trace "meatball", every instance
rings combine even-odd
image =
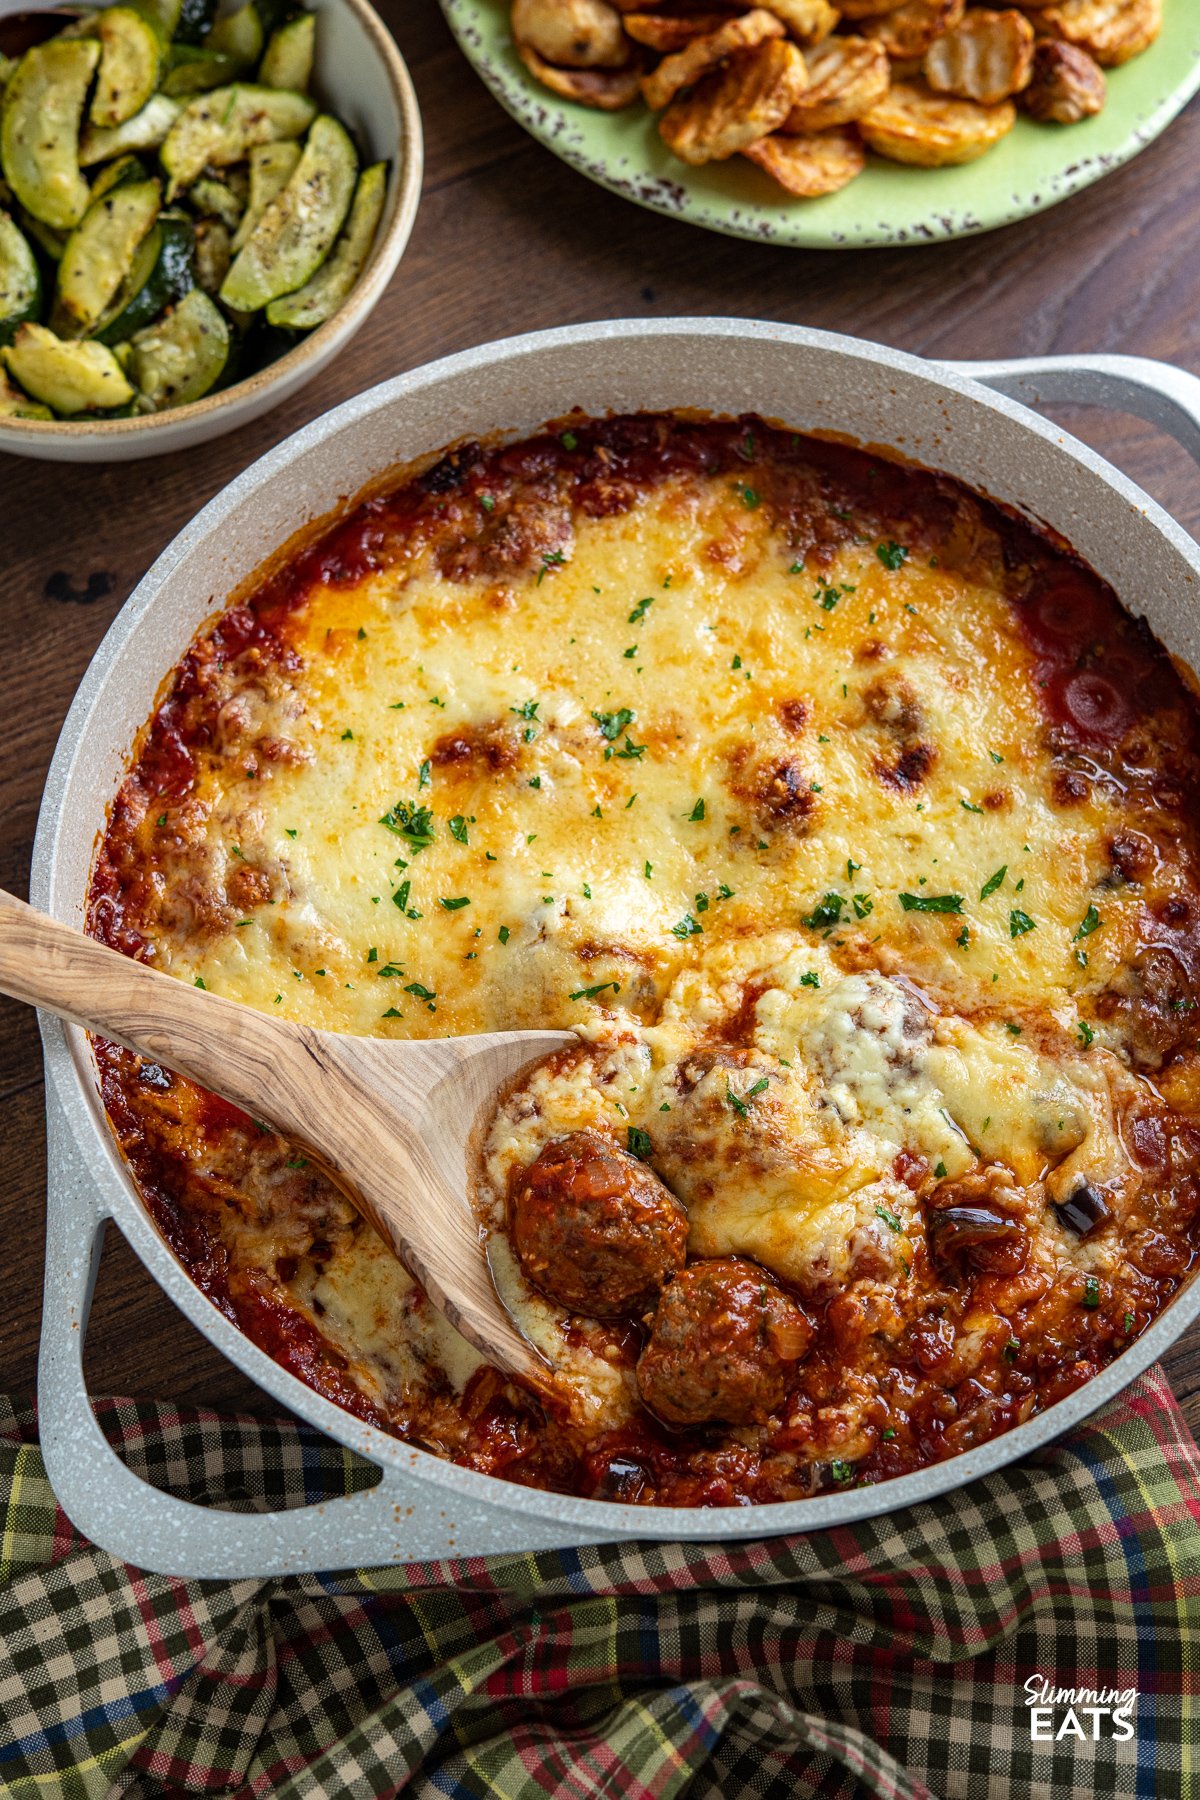
[[[509,1202],[509,1233],[526,1278],[546,1295],[572,1311],[596,1317],[614,1317],[639,1312],[652,1305],[666,1280],[684,1265],[689,1221],[681,1203],[648,1167],[598,1130],[584,1129],[547,1143],[533,1162],[515,1175]]]
[[[740,1424],[764,1421],[784,1400],[790,1386],[793,1366],[807,1353],[814,1331],[802,1309],[757,1264],[738,1258],[714,1258],[693,1262],[667,1285],[652,1322],[650,1338],[638,1361],[636,1375],[641,1397],[648,1408],[670,1425],[693,1426],[713,1421]]]

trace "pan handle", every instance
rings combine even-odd
[[[99,1187],[60,1109],[53,1077],[47,1084],[49,1190],[43,1319],[38,1371],[39,1425],[42,1451],[51,1487],[69,1519],[87,1538],[121,1560],[151,1573],[188,1578],[236,1579],[437,1561],[498,1552],[557,1548],[580,1540],[579,1527],[521,1515],[471,1497],[456,1501],[402,1466],[383,1465],[381,1481],[370,1489],[295,1508],[257,1513],[225,1510],[182,1500],[150,1484],[123,1462],[107,1441],[92,1410],[83,1365],[84,1340],[109,1211],[97,1198]],[[67,1055],[59,1022],[43,1015],[49,1069]]]
[[[1145,357],[1099,354],[1053,356],[945,364],[950,369],[1031,407],[1055,403],[1094,405],[1127,412],[1152,424],[1174,437],[1196,462],[1200,464],[1200,378],[1170,364]]]

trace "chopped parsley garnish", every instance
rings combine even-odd
[[[1020,1341],[1013,1336],[1004,1344],[1003,1353],[1006,1362],[1013,1363],[1020,1351]]]
[[[898,571],[907,559],[909,554],[909,550],[890,539],[876,546],[876,554],[881,563],[891,571]]]
[[[854,1468],[852,1464],[842,1460],[834,1460],[830,1465],[830,1472],[833,1479],[840,1483],[850,1483],[854,1478]]]
[[[194,986],[203,990],[206,990],[206,984],[202,977],[198,976],[194,978]]]
[[[629,614],[627,622],[631,624],[639,623],[644,619],[649,608],[654,602],[655,596],[650,596],[639,600]]]
[[[1079,1020],[1077,1030],[1081,1047],[1090,1049],[1095,1037],[1095,1031],[1087,1021]]]
[[[808,988],[819,989],[820,985],[820,980],[817,972],[810,970],[801,975],[799,979],[799,986]]]
[[[598,725],[602,736],[608,744],[613,743],[635,719],[636,715],[634,709],[622,708],[615,711],[608,712],[592,711],[591,716]]]
[[[1089,905],[1083,919],[1074,934],[1072,941],[1076,942],[1089,936],[1101,927],[1103,920],[1094,903]]]
[[[510,935],[510,928],[506,925],[500,925],[498,932],[498,936],[499,942],[503,945],[509,941]]]
[[[706,912],[709,908],[710,903],[708,893],[701,891],[694,894],[694,905],[695,911],[699,914]]]
[[[898,897],[901,908],[907,912],[913,911],[926,913],[953,914],[961,913],[963,905],[963,895],[952,893],[933,895],[916,895],[902,891]]]
[[[490,513],[494,510],[495,504],[495,498],[491,495],[486,493],[482,493],[478,496],[480,505],[486,512]]]
[[[384,1019],[394,1019],[404,1017],[403,1012],[394,1007],[390,1007],[380,1016]]]
[[[1021,1025],[1009,1020],[1006,1024],[1006,1029],[1012,1036],[1019,1036],[1023,1034],[1023,1029]]]
[[[341,735],[341,740],[344,741],[353,740],[354,735],[352,729],[346,728]]]
[[[962,798],[959,803],[961,807],[971,813],[980,815],[984,812],[982,807],[972,802]]]
[[[1036,929],[1036,921],[1019,908],[1015,908],[1010,911],[1010,937],[1014,939]]]
[[[739,494],[745,507],[750,510],[754,510],[759,506],[761,498],[756,489],[745,483],[735,483],[734,488]]]
[[[420,763],[418,774],[418,788],[423,789],[431,785],[431,764],[429,759],[425,759]]]
[[[457,911],[470,905],[470,898],[465,896],[450,898],[440,898],[439,903],[442,908],[448,911]]]
[[[648,859],[644,863],[644,868],[643,872],[645,880],[651,880],[653,877],[653,865]]]
[[[673,935],[682,940],[702,933],[703,928],[692,912],[688,910],[679,921],[670,928]]]
[[[447,820],[448,828],[452,837],[462,844],[468,844],[468,820],[462,815],[457,815]]]
[[[157,817],[157,826],[160,828],[165,827],[168,821],[168,815],[165,812]]]
[[[898,1215],[882,1205],[877,1205],[875,1209],[876,1216],[880,1218],[893,1232],[900,1233],[903,1229],[902,1223]]]
[[[814,907],[809,915],[802,917],[801,924],[807,928],[817,930],[831,929],[840,922],[845,905],[844,897],[835,892],[829,892]]]
[[[396,802],[380,819],[380,823],[407,843],[415,855],[435,841],[434,819],[431,809],[402,800]]]
[[[727,1081],[726,1101],[738,1115],[744,1118],[749,1114],[749,1102],[769,1088],[769,1077],[763,1076],[753,1086],[748,1089],[744,1097],[734,1093]]]
[[[516,716],[527,721],[537,721],[540,703],[536,700],[527,700],[519,706],[510,707],[509,711]]]
[[[1134,1314],[1128,1311],[1123,1314],[1123,1328],[1126,1333],[1130,1332],[1134,1324]]]
[[[653,1148],[651,1139],[648,1133],[644,1130],[635,1126],[628,1126],[627,1131],[627,1148],[632,1155],[643,1161],[649,1160]]]
[[[970,942],[970,933],[968,925],[964,922],[955,940],[957,946],[964,948],[969,946]]]
[[[873,910],[873,901],[870,897],[863,894],[855,894],[852,899],[855,917],[860,920],[868,916]]]
[[[705,818],[705,800],[702,798],[697,800],[689,816],[689,822],[702,822]]]
[[[1090,1275],[1085,1277],[1082,1303],[1088,1310],[1094,1310],[1098,1308],[1100,1303],[1100,1291],[1098,1278]]]
[[[817,577],[818,584],[812,596],[825,611],[832,611],[841,598],[856,591],[853,584],[839,586],[828,581],[822,576]]]
[[[537,585],[540,585],[545,576],[550,569],[562,566],[564,562],[564,554],[562,550],[555,550],[542,552],[542,565],[537,578]]]
[[[979,897],[981,901],[986,899],[999,889],[1007,876],[1007,865],[1003,865],[990,876],[981,888]]]
[[[647,752],[647,744],[635,744],[626,732],[624,746],[619,750],[614,750],[610,744],[605,751],[605,760],[609,760],[614,756],[620,760],[639,760]]]
[[[569,996],[571,1001],[586,1000],[592,1000],[611,987],[615,995],[620,993],[620,984],[614,980],[604,982],[572,992]]]
[[[569,451],[574,451],[578,446],[578,440],[574,433],[565,430],[560,436],[560,441],[565,449]]]
[[[420,983],[414,981],[406,986],[404,991],[425,1002],[430,1003],[436,999],[436,992],[427,988]]]
[[[936,1179],[944,1179],[947,1174],[946,1164],[940,1158],[933,1171]]]

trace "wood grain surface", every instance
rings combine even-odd
[[[281,409],[230,436],[174,456],[105,469],[0,458],[0,618],[6,650],[0,676],[0,885],[24,896],[39,798],[61,720],[90,657],[119,607],[158,553],[206,500],[253,459],[311,417],[373,382],[459,348],[519,331],[596,318],[712,314],[769,317],[853,333],[934,357],[963,358],[1058,352],[1124,351],[1162,357],[1200,373],[1200,190],[1200,101],[1133,163],[1057,209],[992,235],[929,248],[813,254],[730,241],[647,213],[592,186],[527,138],[492,100],[455,48],[433,0],[382,0],[380,8],[411,68],[423,112],[427,155],[423,203],[407,255],[380,307],[337,363]],[[265,1414],[279,1410],[192,1329],[110,1229],[89,1335],[87,1363],[93,1392],[140,1394]],[[33,1392],[40,1308],[45,1174],[41,1056],[32,1014],[0,998],[0,1234],[8,1276],[0,1324],[0,1392]],[[1081,411],[1060,418],[1129,473],[1200,535],[1200,479],[1185,453],[1133,419]],[[1169,1372],[1194,1426],[1200,1427],[1200,1326],[1170,1356]]]

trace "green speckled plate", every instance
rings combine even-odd
[[[440,0],[461,49],[497,99],[531,134],[573,167],[608,189],[657,212],[730,235],[790,246],[829,249],[925,243],[988,231],[1054,205],[1128,161],[1162,132],[1200,87],[1200,0],[1165,0],[1166,24],[1156,45],[1126,66],[1109,72],[1109,101],[1099,116],[1071,127],[1040,125],[1022,117],[1013,132],[980,162],[957,168],[918,171],[872,157],[864,174],[839,193],[816,201],[782,200],[770,179],[741,157],[693,169],[673,158],[659,139],[653,115],[639,103],[617,114],[601,113],[557,98],[530,77],[511,47],[508,0]]]

